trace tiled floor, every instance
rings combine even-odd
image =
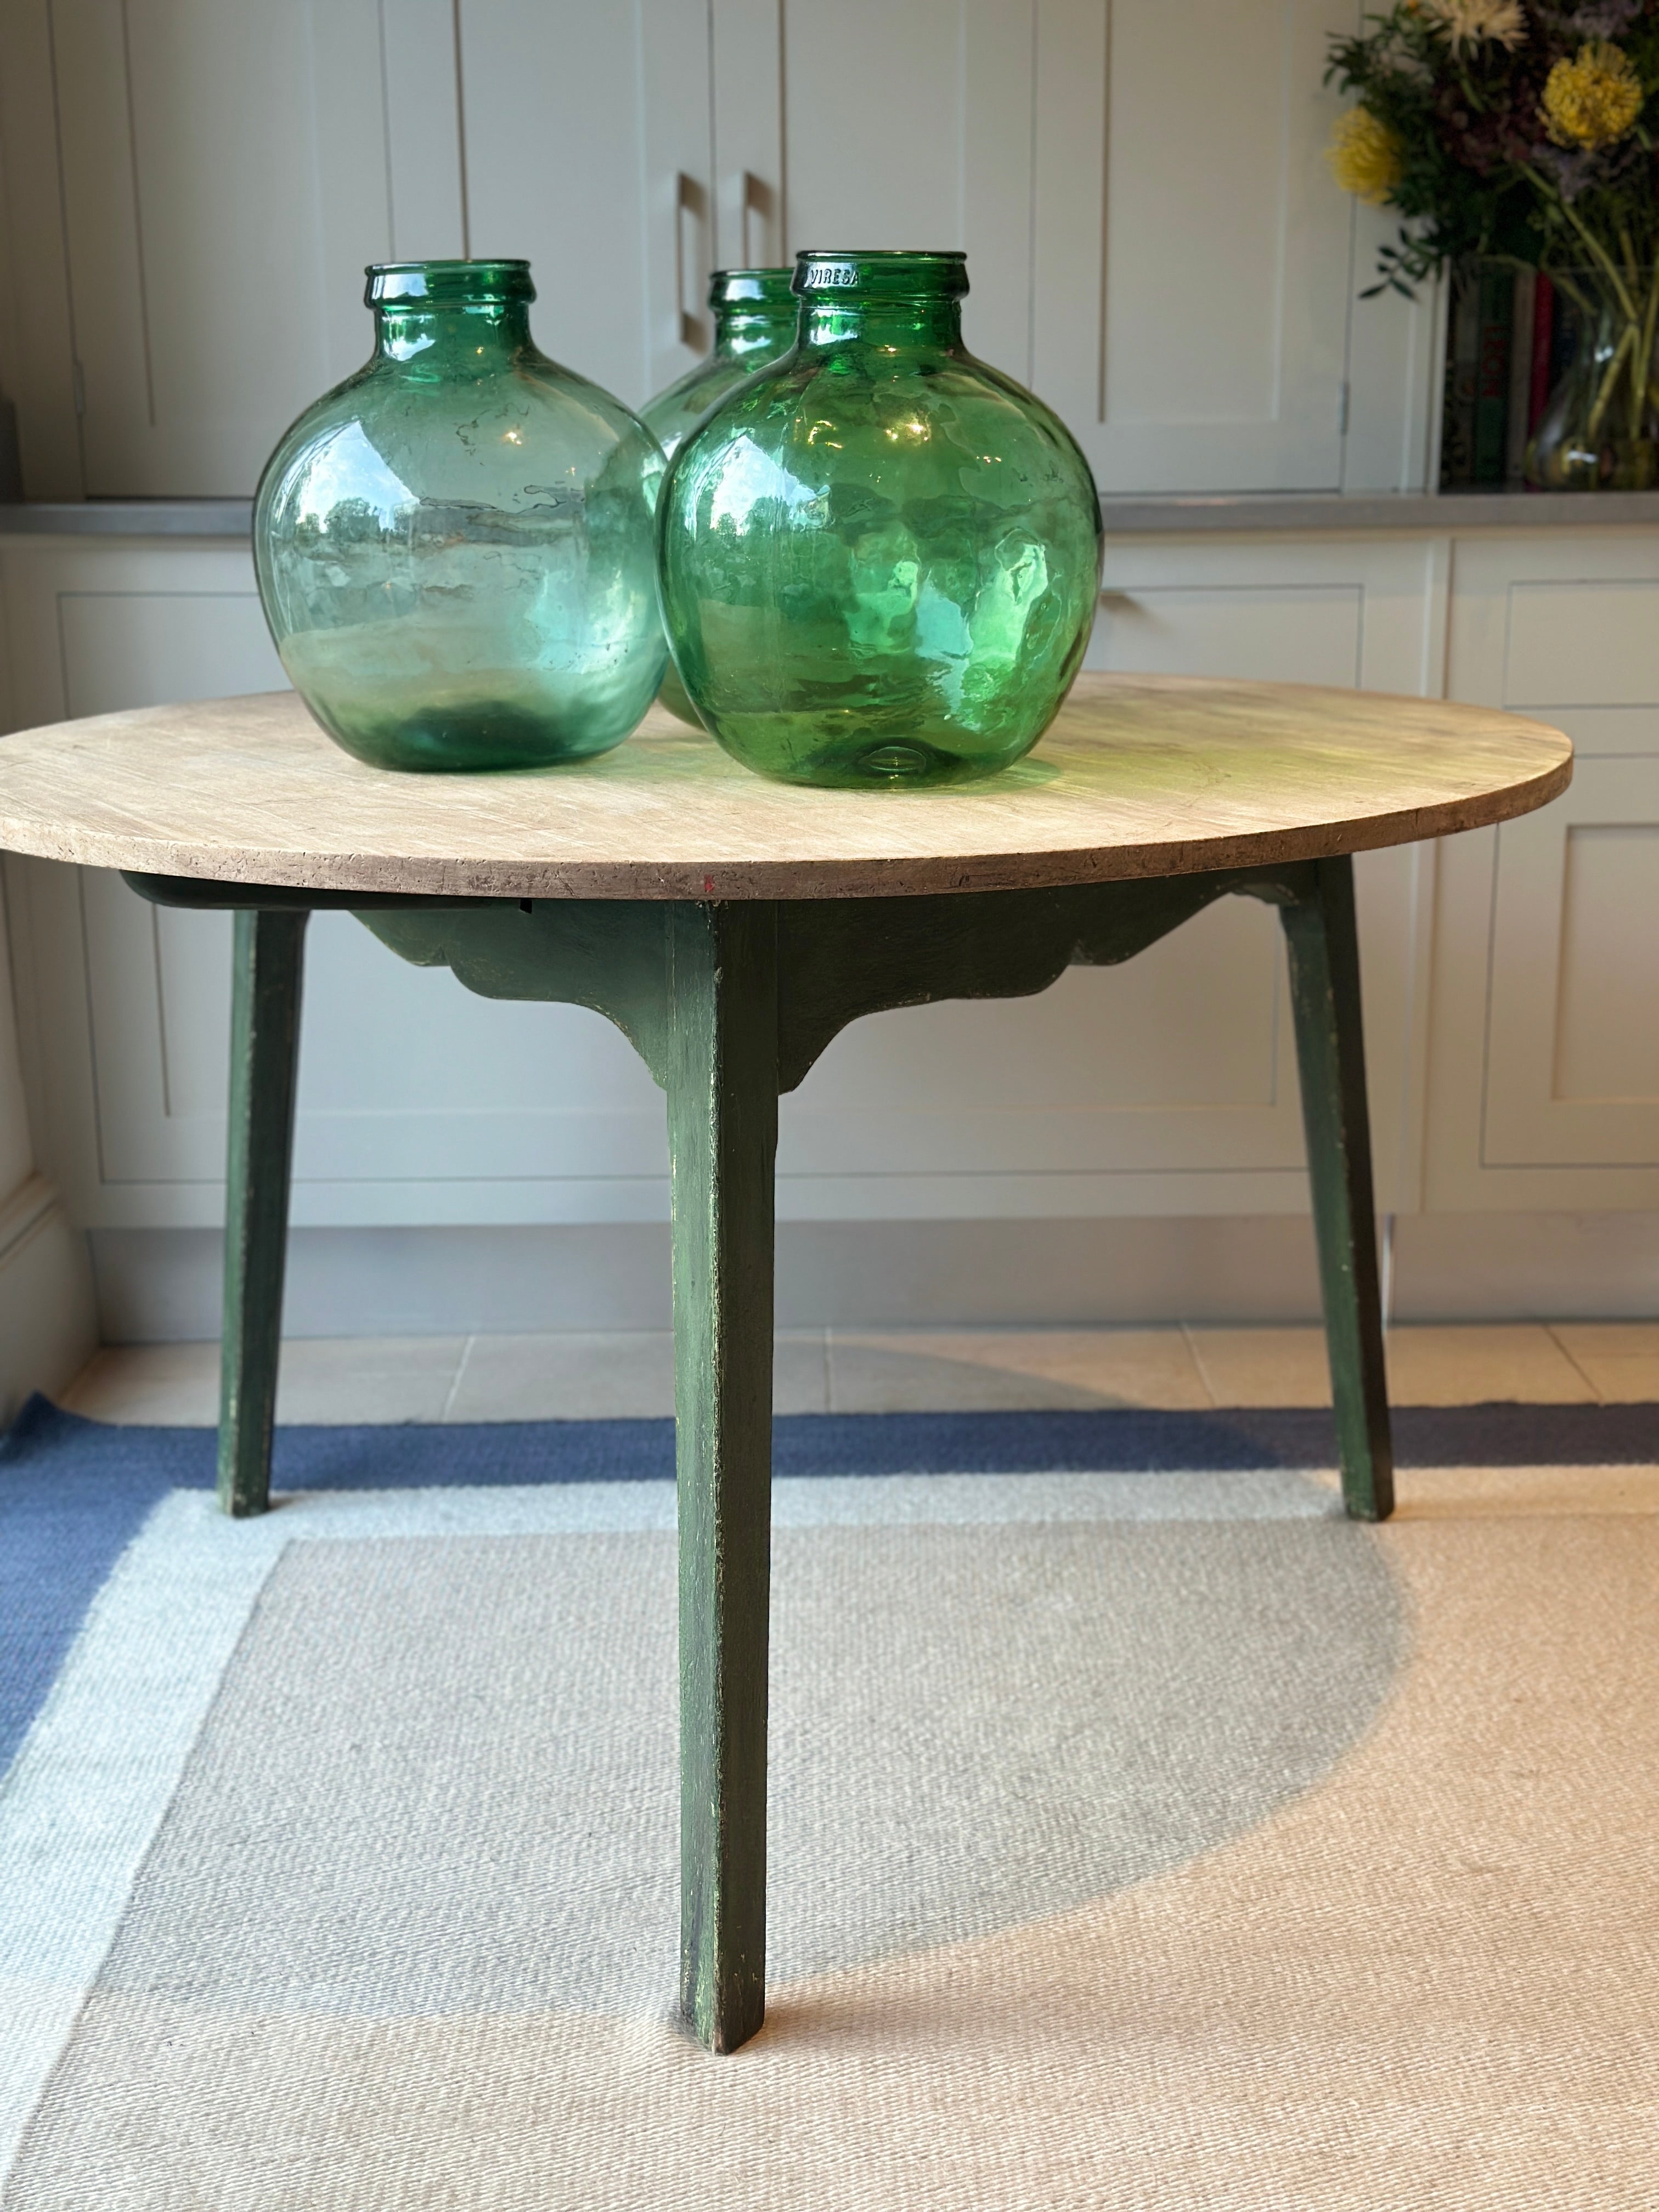
[[[989,1332],[795,1332],[777,1339],[775,1401],[780,1412],[851,1412],[1136,1406],[1173,1408],[1317,1405],[1328,1400],[1322,1337],[1313,1328],[1189,1328]],[[449,1421],[665,1414],[672,1411],[672,1343],[665,1333],[290,1340],[284,1346],[278,1417],[295,1422]],[[1396,1403],[1443,1405],[1500,1400],[1559,1403],[1659,1400],[1659,1323],[1402,1326],[1389,1335],[1390,1384]],[[101,1420],[205,1425],[216,1415],[217,1346],[208,1343],[105,1348],[64,1395],[67,1407]]]

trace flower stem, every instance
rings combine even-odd
[[[1633,320],[1626,325],[1613,356],[1601,382],[1587,424],[1587,435],[1593,441],[1597,436],[1627,356],[1633,354],[1638,328]]]

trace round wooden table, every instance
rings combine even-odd
[[[110,714],[0,738],[0,848],[120,871],[154,902],[236,911],[220,1491],[233,1514],[268,1504],[305,922],[315,908],[350,908],[394,951],[490,996],[582,1003],[623,1028],[666,1094],[671,1152],[680,1569],[683,2004],[706,2044],[731,2051],[756,2033],[764,2011],[765,1790],[775,1158],[778,1104],[840,1030],[865,1013],[947,998],[1017,996],[1044,989],[1069,965],[1125,960],[1224,894],[1275,903],[1285,932],[1345,1504],[1359,1518],[1392,1510],[1392,1477],[1371,1194],[1351,854],[1504,820],[1544,805],[1570,781],[1571,744],[1555,730],[1486,709],[1307,687],[1086,675],[1036,754],[988,783],[940,792],[803,790],[761,781],[658,709],[619,750],[577,767],[465,777],[380,772],[338,750],[288,693]]]

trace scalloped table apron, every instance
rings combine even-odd
[[[842,1028],[867,1012],[945,1000],[1038,993],[1072,964],[1120,963],[1226,894],[1275,904],[1287,941],[1304,1123],[1345,1503],[1354,1516],[1386,1517],[1394,1498],[1376,1265],[1351,854],[1511,818],[1548,802],[1571,779],[1571,744],[1553,729],[1486,709],[1310,687],[1085,675],[1036,754],[984,785],[930,793],[819,791],[764,782],[656,708],[628,744],[580,766],[480,776],[398,775],[368,768],[331,743],[290,692],[109,714],[0,738],[0,848],[117,870],[157,903],[235,912],[220,1489],[232,1515],[265,1510],[279,1343],[305,923],[316,908],[350,909],[394,952],[495,998],[568,1001],[600,1011],[627,1034],[666,1096],[671,1155],[679,1546],[683,2007],[706,2045],[730,2051],[757,2033],[764,2011],[766,1745],[775,1158],[778,1105]]]

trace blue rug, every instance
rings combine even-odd
[[[0,1771],[15,1755],[100,1587],[154,1506],[171,1491],[212,1487],[216,1438],[210,1428],[111,1425],[65,1413],[37,1394],[0,1442]],[[1244,1409],[1211,1413],[1115,1409],[780,1416],[774,1424],[774,1468],[780,1477],[866,1476],[944,1472],[975,1474],[1314,1469],[1334,1463],[1332,1417],[1316,1409]],[[672,1480],[673,1423],[657,1418],[434,1425],[294,1426],[278,1429],[274,1452],[274,1482],[288,1491],[386,1490]],[[1659,1459],[1659,1407],[1496,1404],[1444,1408],[1397,1407],[1393,1414],[1397,1460],[1401,1466],[1647,1465]]]

